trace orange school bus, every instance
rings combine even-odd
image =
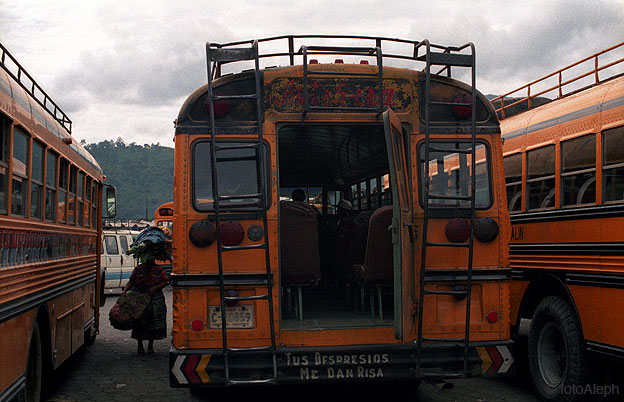
[[[370,37],[286,36],[227,44],[206,44],[209,82],[188,96],[176,120],[174,190],[173,344],[169,354],[170,384],[174,387],[200,387],[270,383],[275,384],[344,381],[418,381],[422,379],[508,374],[514,369],[509,337],[508,242],[510,236],[504,188],[499,124],[491,103],[474,88],[474,46],[444,47],[422,42]],[[469,71],[470,86],[449,77],[451,70]],[[227,75],[222,72],[247,62],[252,69]],[[259,67],[269,61],[287,63],[282,67]]]
[[[43,386],[51,379],[52,371],[75,353],[80,346],[93,343],[99,327],[99,307],[103,299],[103,282],[98,253],[101,246],[101,231],[102,197],[104,176],[97,162],[81,145],[72,140],[70,120],[7,50],[0,43],[0,185],[0,401],[40,401]],[[106,190],[108,216],[115,216],[114,187]]]
[[[172,234],[173,228],[173,202],[168,202],[163,204],[156,209],[155,216],[155,226],[168,229]],[[163,266],[168,274],[171,274],[172,270],[172,265],[170,261],[156,261],[157,264]]]
[[[623,42],[522,87],[530,96],[510,99],[518,90],[492,102],[502,101],[507,104],[499,112],[549,94],[539,92],[536,88],[553,78],[556,100],[504,119],[501,124],[508,203],[512,226],[510,253],[512,271],[511,294],[511,319],[514,337],[519,334],[521,319],[531,320],[528,342],[529,368],[535,388],[544,400],[569,400],[564,388],[592,383],[590,356],[597,355],[624,362],[624,235],[624,109]],[[592,84],[583,88],[577,87],[588,77]]]

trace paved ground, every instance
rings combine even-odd
[[[48,402],[88,402],[131,401],[135,402],[150,401],[156,402],[197,401],[274,401],[285,400],[300,402],[309,400],[326,402],[339,401],[367,401],[386,402],[404,400],[428,402],[488,402],[493,401],[524,402],[539,401],[528,385],[520,379],[504,380],[480,379],[457,380],[453,382],[454,388],[441,391],[429,384],[423,384],[408,398],[396,395],[389,386],[339,386],[292,387],[249,389],[226,395],[212,390],[203,395],[193,395],[186,389],[173,389],[168,386],[168,354],[171,338],[155,342],[155,354],[136,356],[136,342],[130,338],[130,331],[118,331],[109,326],[108,313],[117,296],[109,296],[101,312],[102,321],[101,332],[94,345],[82,349],[58,371]],[[171,289],[166,288],[165,293],[169,314],[171,310]],[[168,329],[172,328],[169,321]]]

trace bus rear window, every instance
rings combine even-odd
[[[218,175],[217,179],[220,196],[235,197],[228,200],[221,200],[220,207],[226,209],[238,209],[253,208],[260,202],[260,198],[234,198],[237,196],[243,196],[259,193],[257,176],[259,160],[256,156],[256,150],[252,148],[241,148],[217,151]],[[198,141],[193,147],[193,203],[196,210],[203,211],[209,211],[213,209],[214,198],[212,184],[211,141]],[[265,143],[264,153],[267,181],[270,176],[268,172],[270,163],[267,159],[268,151]],[[220,143],[220,145],[244,145],[243,141],[242,142]],[[268,186],[265,186],[267,204],[269,199]]]
[[[470,200],[445,199],[444,197],[469,197],[471,193],[471,179],[473,172],[471,165],[471,155],[455,151],[467,151],[471,150],[471,143],[467,141],[445,142],[430,141],[430,146],[440,151],[429,152],[429,170],[430,188],[429,193],[430,197],[429,202],[430,207],[470,208]],[[479,209],[488,209],[491,204],[491,187],[489,174],[490,168],[489,150],[484,143],[476,143],[476,162],[475,207]],[[419,147],[421,203],[424,204],[425,184],[424,177],[425,171],[425,143]]]

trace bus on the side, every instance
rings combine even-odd
[[[170,201],[161,205],[156,209],[155,214],[155,226],[164,229],[167,235],[170,237],[172,236],[173,228],[173,217],[174,213],[173,206],[173,201]],[[164,267],[168,275],[172,273],[172,265],[171,261],[167,261],[157,260],[156,263]]]
[[[493,100],[503,120],[501,124],[508,206],[512,226],[510,252],[512,272],[511,293],[511,311],[512,335],[528,345],[528,363],[534,387],[543,400],[582,400],[588,395],[569,391],[579,387],[600,383],[592,357],[600,356],[624,363],[624,187],[624,42],[584,59]],[[524,112],[510,116],[510,110],[529,107]]]
[[[410,385],[425,380],[511,374],[513,366],[509,328],[509,225],[503,172],[500,128],[494,107],[475,87],[474,46],[446,47],[421,41],[368,37],[326,36],[287,36],[224,44],[206,43],[208,83],[194,91],[185,101],[176,120],[173,216],[173,343],[169,354],[170,386],[194,388],[254,384],[385,381]],[[451,73],[465,73],[468,84],[451,78]]]
[[[71,120],[0,43],[0,401],[16,401],[37,402],[41,400],[43,386],[49,383],[53,371],[84,345],[93,343],[99,328],[99,308],[103,298],[103,275],[100,271],[99,252],[101,245],[101,216],[114,216],[116,208],[114,187],[105,187],[103,171],[95,160],[71,135]],[[102,210],[102,197],[106,198],[105,211]]]

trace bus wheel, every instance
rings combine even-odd
[[[25,398],[25,402],[39,402],[41,398],[42,388],[42,383],[43,365],[41,336],[38,324],[35,324],[30,343],[26,373]]]
[[[582,399],[584,395],[577,395],[573,392],[567,392],[566,389],[584,384],[587,380],[588,371],[580,326],[572,306],[561,298],[552,296],[546,298],[539,303],[533,315],[528,343],[530,373],[533,384],[537,392],[544,401],[573,401]]]
[[[100,301],[99,305],[100,307],[104,307],[106,301],[105,286],[104,288],[105,280],[105,275],[106,274],[102,273],[101,278],[100,285],[101,283],[100,290]]]
[[[84,344],[85,346],[89,346],[93,345],[96,339],[96,332],[94,328],[90,328],[84,331]]]

